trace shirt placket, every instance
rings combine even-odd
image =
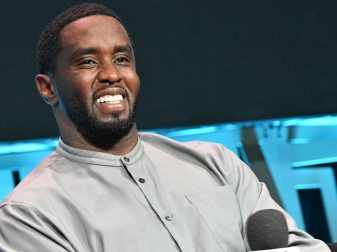
[[[152,163],[146,156],[140,160],[135,163],[133,162],[132,157],[125,156],[121,158],[121,160],[127,170],[141,191],[153,210],[159,218],[174,240],[181,252],[185,250],[182,249],[182,241],[179,234],[178,229],[178,225],[177,216],[174,212],[169,202],[169,198],[167,193],[164,188],[164,187],[156,173]]]

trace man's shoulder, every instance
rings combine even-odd
[[[199,155],[204,157],[208,157],[212,156],[213,157],[232,158],[236,158],[235,154],[234,154],[222,144],[211,142],[202,141],[198,141],[180,142],[168,137],[159,134],[146,132],[142,132],[138,134],[141,142],[145,149],[157,150],[167,152],[165,153],[192,155]]]
[[[46,192],[45,188],[51,186],[51,182],[50,177],[51,177],[50,172],[60,159],[60,156],[54,151],[45,158],[27,175],[25,177],[14,189],[5,199],[0,205],[2,206],[8,204],[11,202],[17,202],[13,205],[18,205],[19,201],[21,205],[25,206],[25,202],[39,201],[41,198],[41,194],[44,194]]]
[[[200,141],[196,140],[185,142],[178,141],[168,137],[161,134],[149,132],[139,132],[138,134],[140,139],[143,144],[150,144],[154,146],[164,145],[183,146],[187,148],[199,148],[208,147],[219,148],[223,148],[227,149],[222,145],[217,143],[204,141]]]

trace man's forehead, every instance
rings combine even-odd
[[[100,14],[96,14],[94,15],[90,15],[79,18],[73,21],[66,25],[65,26],[65,27],[71,25],[84,25],[84,26],[88,24],[89,23],[97,21],[98,22],[102,22],[111,21],[120,23],[117,19],[111,16],[104,15]]]
[[[96,39],[104,37],[107,38],[117,38],[123,40],[129,44],[131,43],[127,32],[122,24],[116,19],[114,17],[102,15],[91,15],[76,20],[68,24],[61,30],[60,34],[60,38],[62,43],[75,42],[79,42],[79,39]]]
[[[61,29],[60,34],[63,34],[69,32],[82,31],[86,32],[85,31],[89,32],[91,29],[96,28],[100,28],[101,26],[105,26],[105,27],[109,26],[126,33],[127,34],[126,30],[122,24],[116,19],[114,17],[103,15],[91,15],[89,16],[83,17],[76,20],[66,25]]]

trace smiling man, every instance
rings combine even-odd
[[[45,55],[49,47],[48,32],[59,20],[50,24],[42,35],[39,44],[40,72],[36,77],[37,86],[43,98],[53,107],[56,119],[58,123],[63,142],[76,148],[108,152],[122,155],[128,153],[137,144],[137,133],[134,121],[135,117],[136,101],[140,83],[138,76],[136,72],[134,55],[130,40],[126,31],[115,15],[110,16],[104,15],[91,15],[80,18],[64,26],[59,32],[60,48],[53,61],[56,61],[51,65],[43,60],[51,61]],[[58,17],[62,21],[65,17]]]
[[[302,251],[329,251],[325,244],[297,228],[291,217],[272,200],[264,184],[259,182],[249,168],[222,145],[201,142],[181,143],[151,133],[138,133],[135,123],[135,113],[140,82],[136,71],[134,54],[129,35],[120,19],[107,7],[92,3],[85,3],[72,7],[53,19],[46,27],[39,40],[38,47],[39,73],[36,78],[37,87],[42,97],[53,109],[61,136],[58,148],[26,177],[0,205],[0,251],[64,251],[97,252],[101,251],[184,252],[218,252],[222,251],[240,252],[249,250],[245,225],[250,214],[263,209],[277,209],[285,214],[289,230],[289,246],[295,245],[301,247]]]

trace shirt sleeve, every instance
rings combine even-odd
[[[275,209],[281,211],[284,215],[287,222],[289,233],[288,246],[299,246],[302,252],[328,252],[330,251],[326,244],[320,240],[314,238],[303,230],[298,229],[295,222],[290,215],[275,202],[270,195],[268,190],[264,183],[261,183],[249,167],[233,154],[231,154],[232,164],[230,173],[230,182],[237,196],[239,203],[244,224],[251,214],[257,211],[265,209]],[[243,227],[244,239],[247,249],[249,247],[246,235],[245,226]]]
[[[10,203],[0,206],[0,252],[28,251],[47,252],[51,251],[56,252],[74,252],[69,243],[68,243],[57,230],[50,220],[45,218],[34,208],[24,205],[16,203]]]

